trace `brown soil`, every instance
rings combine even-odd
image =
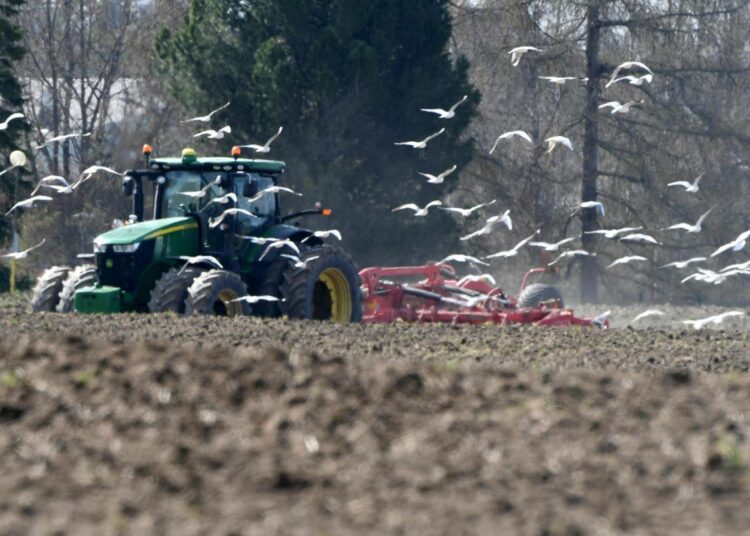
[[[26,315],[8,307],[0,313],[0,533],[135,534],[698,534],[738,534],[750,528],[750,446],[747,441],[750,400],[750,333],[717,331],[549,330],[411,325],[337,326],[320,323],[141,316]]]

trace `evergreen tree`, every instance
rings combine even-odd
[[[345,233],[346,247],[360,263],[412,262],[438,258],[457,249],[455,221],[446,212],[435,210],[425,218],[415,218],[408,212],[391,213],[391,208],[411,201],[421,205],[435,199],[445,199],[457,182],[458,172],[472,157],[473,143],[462,135],[475,112],[480,96],[468,81],[466,60],[452,57],[448,49],[452,29],[447,0],[257,0],[193,0],[185,25],[173,34],[164,29],[155,46],[176,97],[192,110],[200,110],[229,101],[233,102],[222,117],[233,126],[232,142],[253,143],[267,139],[282,124],[285,132],[273,146],[271,156],[286,160],[290,170],[284,182],[304,189],[306,205],[318,200],[334,209],[334,221],[317,223],[323,227],[334,223]],[[395,146],[393,142],[421,139],[443,127],[447,130],[422,150]],[[441,120],[419,108],[447,108],[465,96],[469,96],[451,120]],[[429,185],[417,172],[439,173],[455,164],[459,168],[441,185]]]
[[[21,87],[15,75],[13,67],[24,55],[24,49],[20,44],[22,35],[14,20],[24,0],[0,0],[0,122],[4,121],[10,114],[21,111],[23,101]],[[18,120],[14,120],[9,124],[8,128],[0,131],[0,171],[9,166],[9,156],[12,151],[17,149],[16,140],[25,127],[25,122]],[[13,198],[16,181],[10,178],[11,174],[6,174],[0,180],[0,211],[4,213],[9,202]],[[7,238],[9,231],[9,224],[5,218],[0,218],[0,243]]]

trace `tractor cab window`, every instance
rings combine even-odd
[[[183,216],[185,212],[182,207],[191,211],[196,211],[204,207],[214,197],[222,195],[222,189],[212,181],[223,174],[217,172],[209,173],[199,173],[188,171],[172,171],[167,174],[168,180],[163,197],[162,216],[167,217]],[[202,198],[182,193],[196,192],[208,187],[205,194]]]
[[[272,178],[253,173],[238,175],[234,181],[238,202],[238,208],[251,212],[255,217],[242,214],[238,214],[239,229],[242,234],[248,234],[265,225],[276,215],[276,196],[272,194],[265,194],[254,200],[261,191],[274,185]],[[254,195],[243,195],[255,191]]]

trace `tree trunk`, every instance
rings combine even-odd
[[[599,76],[600,72],[599,56],[600,38],[600,9],[598,0],[594,0],[587,8],[587,36],[586,49],[587,71],[587,95],[584,116],[585,126],[583,156],[582,201],[597,201],[598,150],[598,108],[600,92]],[[581,276],[581,302],[586,303],[598,303],[598,266],[596,256],[583,257]],[[582,223],[581,243],[584,250],[593,251],[597,236],[585,233],[597,229],[597,210],[593,208],[581,209],[580,215]]]

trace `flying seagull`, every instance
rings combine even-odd
[[[591,231],[584,232],[587,234],[599,234],[603,235],[606,239],[614,239],[619,235],[627,232],[638,231],[642,229],[642,227],[635,228],[631,227],[626,227],[618,229],[602,229]]]
[[[643,100],[636,101],[629,101],[623,104],[618,101],[614,101],[608,102],[603,104],[598,107],[599,109],[612,108],[610,113],[613,114],[620,113],[624,114],[629,112],[632,107],[636,106],[640,106],[643,102]]]
[[[661,245],[655,238],[649,235],[644,234],[640,233],[632,233],[620,238],[620,241],[645,242],[654,244]]]
[[[257,260],[260,261],[273,249],[278,249],[288,247],[294,251],[298,257],[301,253],[297,244],[291,240],[287,239],[283,239],[272,242],[268,244],[262,254]]]
[[[655,309],[649,309],[639,314],[632,319],[629,323],[633,324],[643,319],[654,316],[665,316],[665,313],[659,310]]]
[[[264,196],[270,194],[274,194],[282,192],[287,193],[298,196],[304,195],[289,188],[280,186],[271,186],[262,190],[252,197],[247,199],[248,203],[252,203],[258,200]]]
[[[189,265],[200,264],[207,264],[212,266],[218,269],[223,269],[223,265],[213,256],[197,255],[199,256],[179,256],[180,259],[186,261],[182,268],[178,271],[178,275],[182,273]]]
[[[511,55],[511,60],[513,67],[518,66],[524,54],[532,51],[537,52],[542,52],[542,50],[538,48],[531,46],[520,46],[512,49],[507,53]]]
[[[332,236],[336,238],[337,240],[342,241],[342,235],[339,230],[332,229],[328,230],[317,231],[313,232],[312,235],[305,238],[300,241],[303,243],[307,241],[314,237],[323,239],[328,238]]]
[[[255,304],[262,301],[275,302],[284,301],[284,300],[272,295],[261,295],[255,296],[247,295],[239,298],[233,299],[229,302],[240,302],[244,301],[250,304]]]
[[[489,234],[497,224],[502,223],[511,231],[513,226],[510,216],[510,210],[508,209],[501,215],[493,216],[487,219],[484,226],[478,230],[460,238],[461,241],[469,240],[477,236],[481,236]]]
[[[209,139],[222,139],[227,134],[232,132],[231,126],[228,125],[223,127],[218,130],[208,129],[204,131],[198,133],[193,136],[195,138],[205,136]]]
[[[283,130],[283,127],[279,127],[278,131],[270,138],[266,141],[264,145],[251,144],[247,145],[242,145],[239,147],[253,149],[257,153],[270,153],[270,146],[281,134]]]
[[[701,174],[695,179],[693,183],[686,181],[677,181],[668,183],[667,187],[680,186],[685,189],[685,192],[694,193],[699,191],[699,184],[704,175],[705,174]]]
[[[681,261],[675,261],[664,265],[658,268],[660,269],[669,268],[683,269],[690,265],[694,263],[706,261],[706,257],[696,257]]]
[[[567,147],[570,151],[575,150],[570,139],[564,136],[553,136],[544,140],[547,144],[547,153],[551,153],[555,149],[558,144]]]
[[[434,109],[421,109],[421,111],[431,113],[437,114],[439,117],[439,119],[449,119],[454,117],[456,108],[468,99],[468,95],[464,95],[461,100],[460,100],[447,110],[441,109],[440,108]]]
[[[622,70],[629,70],[634,68],[638,68],[647,71],[648,74],[654,75],[653,71],[649,67],[642,63],[637,61],[628,61],[619,65],[613,72],[609,81],[605,86],[606,89],[611,86],[617,78],[617,77]]]
[[[38,150],[52,143],[57,142],[63,141],[68,139],[80,137],[86,137],[91,136],[91,132],[87,133],[75,133],[63,135],[56,136],[45,141],[40,145],[36,145],[33,149]]]
[[[653,79],[653,74],[646,74],[641,76],[635,76],[629,75],[625,76],[612,80],[610,85],[625,81],[634,86],[641,86],[645,83],[651,83]]]
[[[427,145],[428,142],[445,132],[445,128],[441,128],[440,130],[430,135],[424,139],[420,141],[414,141],[398,142],[393,145],[401,145],[405,146],[409,146],[415,149],[424,149]]]
[[[438,207],[442,210],[445,210],[459,214],[464,217],[467,217],[477,210],[484,207],[493,205],[497,200],[492,200],[491,202],[479,204],[472,207],[466,209],[457,207]]]
[[[682,321],[683,324],[690,325],[695,329],[699,329],[703,328],[706,324],[712,323],[717,325],[721,323],[727,318],[744,316],[746,314],[741,311],[729,311],[720,314],[701,319],[695,320],[686,320]]]
[[[53,200],[53,198],[49,196],[41,195],[33,196],[27,199],[18,202],[11,207],[5,214],[6,217],[17,208],[29,208],[33,207],[35,203],[40,202],[48,202]]]
[[[445,264],[451,262],[459,262],[463,263],[467,262],[473,264],[478,264],[486,266],[489,266],[489,264],[478,259],[478,258],[471,256],[459,254],[450,255],[439,261],[435,264]]]
[[[627,264],[631,262],[638,261],[647,261],[648,259],[644,257],[640,256],[626,256],[615,260],[611,264],[606,267],[608,269],[621,264]]]
[[[565,244],[575,240],[575,238],[566,238],[556,243],[538,242],[533,241],[528,243],[530,247],[536,247],[541,248],[545,251],[549,252],[558,251],[561,246]]]
[[[8,128],[10,122],[14,120],[23,118],[25,117],[23,113],[14,113],[12,114],[6,118],[4,122],[0,123],[0,131],[5,130]]]
[[[579,208],[582,209],[595,208],[603,218],[605,215],[605,208],[602,202],[595,201],[586,201],[580,203]]]
[[[307,258],[303,260],[297,256],[286,254],[282,254],[279,256],[287,258],[293,261],[294,268],[301,269],[307,269],[308,263],[321,257],[317,256],[312,256]]]
[[[433,175],[428,173],[419,172],[419,174],[427,178],[429,184],[442,184],[447,176],[454,172],[457,168],[457,165],[453,165],[452,167],[444,171],[437,175]]]
[[[560,77],[562,76],[539,76],[538,78],[549,82],[553,84],[562,85],[568,81],[577,80],[577,77],[566,76]]]
[[[42,246],[46,241],[44,238],[41,242],[34,246],[25,250],[18,252],[8,253],[1,256],[0,257],[5,258],[16,260],[20,260],[26,258],[30,252]]]
[[[566,251],[562,253],[553,261],[547,264],[551,266],[556,264],[562,260],[569,257],[586,256],[596,256],[596,253],[591,253],[587,251],[578,249],[580,250],[572,250]]]
[[[742,233],[736,238],[732,241],[719,247],[715,252],[711,254],[711,257],[714,257],[730,249],[734,252],[738,252],[745,248],[747,239],[750,238],[750,230],[749,230]]]
[[[526,140],[531,143],[533,143],[533,141],[529,134],[522,130],[516,130],[503,133],[497,137],[492,147],[489,152],[489,154],[492,154],[501,140],[502,140],[514,137],[520,137]]]
[[[438,206],[442,205],[442,201],[436,200],[428,203],[425,207],[421,208],[417,205],[413,203],[406,204],[392,209],[392,213],[393,212],[407,209],[415,211],[414,216],[419,217],[423,217],[427,215],[430,208],[434,206]]]
[[[515,256],[518,252],[525,244],[531,240],[537,235],[539,231],[536,231],[535,233],[519,242],[510,250],[502,251],[486,256],[485,259],[501,258],[506,258]]]
[[[489,274],[482,274],[478,275],[467,275],[463,277],[457,282],[457,286],[462,286],[468,282],[485,282],[495,286],[497,285],[495,278]]]
[[[209,227],[214,228],[223,222],[226,217],[230,215],[241,214],[253,218],[260,219],[258,216],[249,211],[243,209],[237,208],[230,208],[225,210],[219,217],[214,220],[210,222]]]
[[[702,224],[706,217],[713,210],[711,209],[700,216],[696,223],[693,225],[686,223],[679,223],[668,227],[663,230],[683,230],[689,233],[697,233],[701,232],[702,228]]]
[[[207,123],[212,119],[213,115],[226,108],[231,104],[228,101],[226,104],[212,111],[208,115],[200,116],[181,121],[181,123],[196,122],[202,122]]]

